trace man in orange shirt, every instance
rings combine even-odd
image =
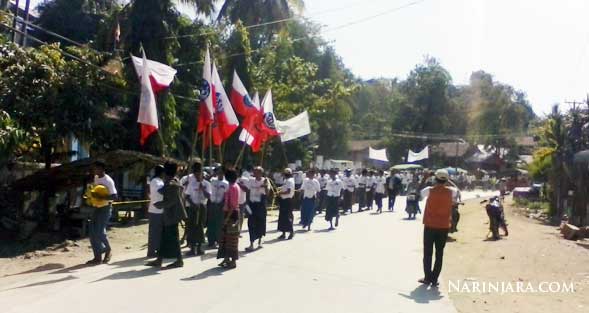
[[[443,259],[443,253],[449,230],[451,226],[451,214],[453,204],[457,196],[458,192],[449,179],[449,173],[445,170],[439,170],[435,172],[435,185],[421,190],[421,198],[427,198],[423,219],[424,229],[423,242],[424,258],[423,256],[424,277],[418,281],[424,284],[430,284],[434,287],[438,287],[438,279],[441,272]],[[434,245],[436,252],[434,266],[432,270],[432,258]],[[429,177],[425,176],[420,189],[424,186],[432,174],[430,173]]]

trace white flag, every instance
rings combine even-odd
[[[418,161],[424,160],[429,158],[429,146],[426,146],[423,150],[417,153],[412,151],[413,150],[409,150],[407,159],[407,163],[412,163]]]
[[[286,121],[276,121],[276,126],[281,135],[280,134],[282,142],[287,142],[310,134],[311,130],[308,113],[309,112],[305,111],[304,112]]]
[[[141,126],[141,134],[140,141],[141,145],[144,145],[149,136],[158,130],[159,127],[155,95],[150,80],[150,65],[143,51],[143,60],[141,78],[141,87],[140,104],[138,116],[138,122]]]
[[[378,161],[389,162],[386,151],[386,149],[378,150],[374,149],[371,147],[369,147],[369,159]]]

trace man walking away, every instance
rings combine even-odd
[[[368,176],[368,171],[364,168],[361,173],[361,175],[358,179],[357,183],[358,187],[357,193],[358,197],[358,200],[359,212],[362,212],[367,205],[366,202],[366,197],[367,193],[366,191],[366,187]]]
[[[266,221],[267,217],[266,198],[268,191],[268,178],[264,177],[264,169],[258,166],[254,170],[254,177],[250,179],[248,183],[249,195],[249,205],[251,209],[251,213],[248,219],[248,228],[250,239],[250,246],[245,250],[249,252],[254,251],[254,242],[258,240],[258,248],[262,248],[262,239],[266,234]]]
[[[107,224],[111,217],[112,211],[112,200],[117,199],[117,192],[114,181],[110,176],[105,173],[106,165],[104,161],[99,160],[94,163],[94,170],[95,174],[94,181],[94,186],[105,191],[106,195],[101,192],[92,192],[92,197],[99,199],[101,203],[95,207],[89,223],[89,235],[94,257],[94,258],[85,264],[96,265],[102,263],[106,264],[110,262],[112,256],[112,252],[107,235]],[[104,252],[104,258],[101,257]]]
[[[157,165],[154,169],[154,176],[149,183],[150,197],[150,201],[148,211],[149,224],[148,235],[148,242],[147,257],[152,258],[157,256],[157,251],[159,248],[161,240],[161,236],[163,229],[163,218],[162,216],[163,210],[157,208],[154,204],[163,200],[163,196],[159,191],[164,185],[163,177],[164,173],[164,167],[161,165]]]
[[[424,254],[423,259],[424,277],[418,281],[424,284],[430,284],[436,288],[438,285],[438,279],[442,269],[444,249],[451,223],[451,216],[453,201],[457,193],[456,189],[448,186],[449,176],[448,172],[444,170],[438,170],[435,174],[435,185],[422,189],[421,196],[423,198],[427,197],[423,220],[424,227],[423,242],[423,246]],[[434,266],[432,270],[432,258],[434,245],[436,250]],[[425,176],[420,187],[424,187],[429,177]]]
[[[402,188],[402,180],[397,171],[396,170],[392,170],[391,174],[388,179],[387,181],[388,199],[388,207],[389,211],[394,211],[394,208],[397,196],[400,195]]]

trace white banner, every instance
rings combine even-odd
[[[376,150],[371,147],[369,147],[369,159],[374,160],[386,162],[389,162],[386,151],[386,149],[378,150]]]
[[[290,141],[310,134],[311,130],[308,113],[309,112],[305,111],[304,112],[286,121],[280,121],[276,120],[276,126],[277,130],[281,133],[281,138],[282,142]]]
[[[417,153],[412,151],[413,150],[409,150],[407,159],[407,163],[412,163],[417,161],[424,160],[429,158],[429,146],[426,146],[422,151]]]

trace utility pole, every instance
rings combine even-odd
[[[28,27],[30,11],[30,1],[32,0],[26,0],[25,9],[25,13],[24,11],[25,16],[24,19],[23,28],[22,32],[23,34],[21,42],[21,46],[26,47],[27,41]]]
[[[13,30],[12,41],[14,44],[16,41],[16,36],[17,22],[19,10],[19,6],[20,0],[16,0],[15,3],[14,16],[12,26]]]

